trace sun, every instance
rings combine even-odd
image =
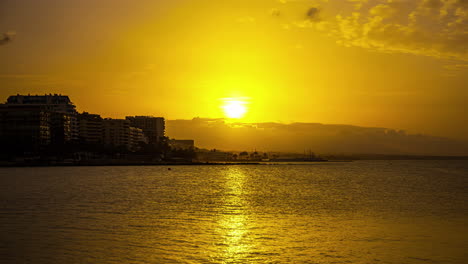
[[[229,98],[228,99],[224,99],[224,104],[223,102],[222,108],[226,117],[234,119],[238,119],[242,118],[246,114],[248,110],[247,106],[247,102],[242,100]]]

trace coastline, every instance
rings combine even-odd
[[[62,161],[60,162],[54,161],[0,161],[0,168],[29,167],[84,167],[117,166],[201,166],[224,166],[247,165],[298,165],[324,163],[337,163],[361,161],[367,160],[368,161],[374,160],[375,161],[420,160],[468,160],[468,157],[464,156],[402,156],[398,157],[392,156],[390,157],[371,158],[341,159],[336,159],[328,160],[324,159],[316,160],[288,160],[258,161],[244,161],[240,162],[232,161],[208,161],[200,162],[202,161],[190,162],[191,161],[161,162],[137,161],[131,160],[107,160],[85,161]]]
[[[112,166],[123,166],[121,167],[128,166],[208,166],[206,165],[213,166],[245,165],[260,165],[263,163],[255,162],[128,162],[125,161],[121,162],[58,162],[0,162],[0,167],[40,167],[89,167]]]

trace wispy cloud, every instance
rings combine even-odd
[[[342,0],[340,1],[322,1],[321,6],[305,9],[308,18],[303,21],[290,21],[291,25],[313,28],[335,38],[338,44],[346,46],[354,46],[386,52],[394,52],[415,54],[464,61],[468,61],[468,0]],[[327,10],[326,16],[321,12],[322,8]],[[346,5],[351,8],[338,8]]]
[[[450,65],[445,65],[444,67],[445,69],[453,71],[468,70],[468,64],[452,64]]]

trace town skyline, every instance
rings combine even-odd
[[[9,141],[25,144],[26,149],[30,146],[38,150],[50,145],[64,146],[79,143],[118,149],[122,147],[131,152],[138,152],[145,149],[144,145],[153,146],[156,152],[163,142],[178,149],[215,149],[233,152],[240,152],[248,150],[254,152],[258,150],[264,153],[278,152],[289,153],[300,153],[307,150],[326,154],[365,154],[443,156],[468,156],[468,144],[462,141],[413,133],[397,129],[372,127],[362,127],[350,125],[331,125],[316,123],[297,123],[285,124],[272,122],[254,123],[243,123],[224,118],[194,118],[190,120],[170,120],[152,115],[126,115],[122,118],[108,118],[97,113],[76,111],[77,105],[66,95],[49,93],[44,95],[10,95],[4,104],[0,104],[0,135]],[[41,127],[48,127],[47,134],[42,135]],[[36,124],[35,127],[23,126],[27,124]],[[96,151],[95,147],[91,147],[91,152]],[[31,136],[36,139],[31,142]],[[22,135],[19,139],[16,135]],[[44,116],[44,120],[39,116]]]
[[[107,117],[118,118],[126,114],[161,115],[171,120],[178,119],[243,117],[231,121],[245,123],[275,122],[289,124],[295,122],[333,124],[348,124],[367,127],[388,127],[413,133],[468,140],[468,126],[466,102],[468,77],[466,32],[463,25],[467,23],[467,7],[465,1],[355,1],[328,1],[226,0],[221,3],[205,0],[152,1],[146,0],[56,1],[8,0],[1,3],[0,30],[3,36],[0,48],[0,73],[0,98],[16,93],[27,94],[61,93],[71,96],[81,111],[97,112]]]

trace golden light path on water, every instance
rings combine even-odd
[[[228,263],[241,263],[242,258],[249,254],[251,247],[251,241],[248,241],[248,218],[249,213],[247,204],[243,196],[244,192],[243,192],[246,176],[241,170],[232,167],[225,175],[225,196],[222,215],[219,221],[219,230],[220,234],[223,239],[223,243],[225,247],[222,253],[222,259]]]
[[[0,171],[0,194],[4,202],[4,217],[0,217],[0,263],[76,263],[239,263],[316,263],[327,264],[350,263],[377,263],[400,264],[440,263],[457,264],[466,262],[466,193],[462,187],[466,185],[467,164],[463,162],[380,161],[364,162],[306,165],[192,166],[180,166],[168,170],[164,166],[116,167],[15,168]]]

